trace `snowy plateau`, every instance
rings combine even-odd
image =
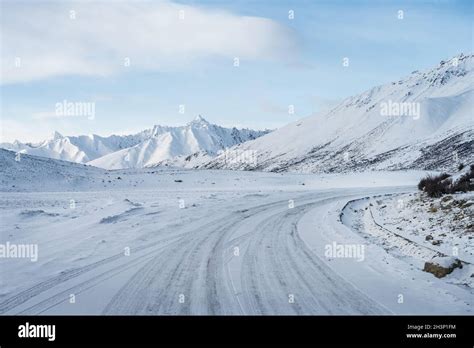
[[[201,117],[182,127],[158,126],[131,136],[55,136],[38,144],[13,143],[0,146],[0,243],[13,251],[35,245],[36,257],[0,257],[0,314],[129,314],[154,315],[191,314],[206,315],[313,314],[473,314],[474,298],[474,234],[473,219],[474,197],[471,190],[433,198],[416,187],[425,175],[446,172],[455,180],[474,163],[473,76],[473,55],[460,55],[424,72],[413,72],[410,76],[346,99],[330,111],[305,118],[271,132],[219,127]],[[447,275],[427,271],[427,264],[447,268],[456,263]]]

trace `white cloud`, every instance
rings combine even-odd
[[[164,1],[157,2],[131,1],[101,1],[97,2],[67,2],[41,3],[34,6],[23,2],[1,2],[3,14],[1,26],[2,56],[2,83],[22,82],[69,74],[80,75],[107,76],[134,68],[157,71],[188,68],[197,60],[214,57],[225,57],[232,65],[233,58],[238,56],[241,60],[262,60],[287,59],[294,56],[297,46],[293,31],[274,21],[264,18],[239,16],[225,11],[211,10]],[[123,67],[127,56],[131,64],[129,68]],[[20,66],[15,66],[15,57],[20,58]],[[75,19],[71,18],[71,10],[75,12]]]

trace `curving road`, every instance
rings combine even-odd
[[[337,275],[304,244],[297,232],[296,225],[301,216],[319,204],[339,198],[327,198],[304,195],[297,199],[298,205],[289,210],[287,200],[257,206],[245,211],[237,211],[213,220],[203,227],[190,232],[168,246],[168,248],[154,257],[129,280],[106,306],[104,313],[109,314],[280,314],[384,313],[384,309]]]
[[[349,200],[366,195],[395,191],[395,188],[364,190],[359,189],[280,194],[265,200],[265,204],[249,205],[245,198],[232,202],[221,212],[199,217],[193,222],[158,231],[154,240],[134,250],[129,257],[118,254],[86,266],[67,271],[40,283],[0,302],[0,313],[11,314],[142,314],[146,315],[165,314],[196,314],[200,315],[243,314],[367,314],[393,313],[387,307],[335,271],[326,258],[314,252],[302,238],[299,223],[304,216],[310,216],[321,223],[312,227],[315,233],[330,234],[340,223],[333,218],[328,224],[327,208],[336,204],[341,207]],[[67,300],[72,293],[78,297],[81,305],[72,307]],[[295,202],[293,208],[288,208],[289,197]]]

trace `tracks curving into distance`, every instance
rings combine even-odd
[[[220,315],[229,314],[370,314],[387,313],[387,309],[368,297],[332,270],[325,261],[313,253],[298,235],[297,224],[299,219],[316,207],[331,201],[352,198],[361,191],[336,191],[294,193],[295,207],[289,210],[288,199],[280,199],[244,209],[240,209],[246,202],[237,202],[233,211],[226,210],[215,216],[201,216],[201,224],[181,226],[163,233],[166,237],[151,243],[134,252],[133,257],[126,259],[121,255],[116,255],[46,280],[7,299],[0,303],[0,313],[44,314],[53,313],[56,306],[66,301],[70,293],[79,293],[102,287],[100,293],[108,293],[99,314],[141,314],[145,315],[176,314]],[[115,288],[106,287],[106,280],[131,268],[132,273],[120,287]]]

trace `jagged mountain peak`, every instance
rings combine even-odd
[[[212,124],[205,119],[205,118],[200,115],[198,115],[191,121],[187,124],[187,126],[196,127],[196,126],[201,127],[208,127]]]
[[[152,128],[133,135],[103,137],[94,135],[70,136],[64,136],[58,132],[54,133],[53,137],[37,144],[31,144],[19,142],[0,144],[0,147],[29,154],[74,162],[85,163],[108,169],[137,168],[156,165],[165,161],[172,161],[174,157],[188,156],[199,152],[214,154],[226,147],[230,147],[239,143],[254,139],[269,132],[244,129],[226,128],[211,124],[200,115],[186,125],[174,127],[168,126],[156,125]]]
[[[201,123],[201,122],[204,123],[209,123],[203,116],[199,114],[199,115],[196,116],[192,122]]]
[[[54,132],[51,138],[53,140],[59,140],[64,138],[64,136],[60,133],[58,131],[54,131]]]

